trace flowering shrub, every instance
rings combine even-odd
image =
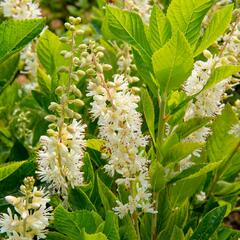
[[[0,239],[23,240],[39,239],[60,240],[230,240],[240,239],[240,232],[227,225],[225,218],[239,210],[240,174],[240,103],[238,92],[240,74],[240,13],[237,1],[189,0],[176,0],[151,3],[145,0],[105,1],[99,0],[86,19],[79,16],[70,16],[64,25],[66,32],[59,36],[49,30],[38,2],[30,0],[3,0],[0,4],[3,16],[0,26],[0,177],[1,210],[0,221]]]

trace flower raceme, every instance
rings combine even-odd
[[[36,238],[41,239],[46,238],[47,228],[49,221],[52,217],[51,211],[51,207],[47,207],[47,204],[50,200],[47,194],[44,189],[39,189],[34,186],[35,181],[33,177],[28,177],[24,179],[24,184],[20,188],[22,196],[18,197],[10,196],[5,197],[6,201],[14,207],[15,213],[9,208],[6,213],[1,214],[0,219],[0,229],[1,233],[5,233],[9,240],[32,240]]]
[[[68,82],[66,86],[58,86],[55,92],[59,98],[59,102],[51,102],[49,109],[54,114],[47,115],[45,119],[51,123],[47,132],[49,136],[42,136],[40,139],[41,148],[38,152],[38,169],[37,173],[40,179],[48,184],[51,193],[56,193],[63,196],[66,201],[68,193],[68,188],[83,185],[83,174],[81,171],[83,164],[82,158],[83,159],[85,144],[85,130],[86,126],[82,124],[81,115],[76,110],[72,110],[71,106],[74,105],[79,108],[84,104],[80,98],[82,94],[75,84],[79,81],[79,77],[76,61],[78,50],[75,43],[75,38],[77,33],[75,26],[79,25],[81,18],[70,18],[70,22],[65,25],[70,29],[71,27],[71,35],[69,41],[67,39],[71,49],[70,51],[63,51],[64,57],[70,59],[70,68],[67,72],[68,76]],[[62,67],[66,69],[68,67]]]

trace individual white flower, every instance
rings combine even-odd
[[[201,191],[197,194],[196,195],[197,200],[201,202],[207,199],[205,198],[207,197],[205,192]]]
[[[104,168],[109,175],[112,176],[116,173],[120,175],[115,182],[118,184],[124,184],[129,190],[133,185],[136,186],[136,193],[129,196],[129,202],[125,204],[118,202],[118,206],[114,210],[121,218],[129,212],[131,214],[138,209],[143,209],[143,205],[146,212],[152,212],[151,198],[151,194],[149,191],[150,185],[148,181],[148,166],[149,162],[139,148],[145,147],[147,144],[147,138],[143,136],[141,129],[142,121],[141,114],[137,111],[139,99],[139,97],[133,94],[128,86],[128,82],[123,75],[115,75],[113,81],[107,88],[105,83],[100,84],[90,81],[88,87],[89,92],[87,96],[93,96],[93,99],[91,113],[94,119],[98,119],[99,133],[100,138],[106,141],[105,148],[109,149],[110,155],[107,163]],[[148,204],[149,209],[145,208]]]
[[[13,214],[11,209],[8,207],[7,213],[2,213],[0,217],[0,229],[1,233],[7,233],[8,239],[17,240],[32,240],[36,238],[41,239],[46,238],[47,229],[46,229],[49,224],[49,221],[52,217],[51,211],[51,207],[47,207],[47,203],[51,200],[48,197],[46,192],[42,189],[37,189],[34,185],[35,180],[31,177],[29,177],[24,179],[24,184],[20,187],[22,195],[21,197],[8,196],[5,198],[7,202],[13,206],[17,214]]]
[[[84,138],[85,134],[85,127],[81,122],[74,119],[70,125],[64,124],[61,133],[61,138],[58,137],[58,132],[56,132],[51,136],[42,136],[40,140],[42,147],[38,153],[38,169],[37,173],[42,181],[47,182],[51,190],[60,194],[67,195],[67,190],[70,184],[72,188],[81,185],[83,182],[83,173],[81,170],[83,163],[82,159],[84,154],[85,142]]]

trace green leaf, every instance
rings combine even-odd
[[[206,117],[204,118],[193,118],[187,121],[180,124],[179,125],[175,131],[179,138],[180,139],[186,138],[188,136],[192,133],[203,127],[207,124],[208,124],[211,119]]]
[[[38,18],[40,19],[36,19],[14,20],[8,20],[3,22],[0,26],[0,63],[4,61],[7,57],[19,51],[38,35],[42,30],[45,24],[45,19]]]
[[[42,109],[43,109],[47,112],[49,112],[48,108],[50,104],[50,101],[49,96],[48,96],[41,92],[34,90],[31,91],[32,95]]]
[[[178,181],[169,189],[169,193],[171,197],[170,204],[171,202],[171,207],[174,208],[182,205],[186,200],[187,199],[191,197],[197,192],[199,191],[205,177],[205,176],[202,175],[202,176],[191,179],[183,179]]]
[[[153,140],[154,142],[155,140],[155,129],[154,125],[155,119],[155,115],[153,102],[147,90],[143,88],[142,87],[141,96],[143,106],[143,110],[144,114],[147,124],[150,134]]]
[[[105,143],[105,141],[101,139],[88,139],[87,142],[87,147],[98,151],[101,152],[103,147],[104,147]]]
[[[106,221],[105,221],[103,233],[107,236],[108,240],[120,240],[119,231],[118,221],[118,217],[112,211],[108,211],[106,215]]]
[[[219,67],[218,67],[214,69],[208,81],[204,87],[202,91],[206,90],[212,87],[221,81],[227,78],[240,71],[240,65],[227,65]]]
[[[19,168],[25,163],[27,162],[25,161],[22,161],[18,162],[11,162],[3,164],[0,165],[0,181],[4,180],[6,178],[16,171]]]
[[[176,144],[172,147],[171,147],[164,158],[163,162],[165,165],[171,163],[176,163],[183,159],[193,152],[194,150],[201,149],[203,145],[203,143],[193,142],[181,142]]]
[[[88,210],[92,210],[96,211],[95,207],[85,192],[80,188],[74,188],[69,191],[69,203],[72,209],[75,210],[84,209]]]
[[[197,228],[194,232],[192,236],[191,235],[190,240],[209,240],[210,238],[214,233],[217,229],[221,223],[223,219],[227,208],[226,206],[221,206],[223,207],[218,207],[212,210],[208,213],[207,213],[199,224]]]
[[[170,183],[175,182],[182,179],[192,179],[200,176],[205,175],[209,172],[210,172],[217,168],[221,163],[222,162],[213,162],[215,163],[201,164],[194,165],[184,170],[177,175],[173,178],[171,179]]]
[[[187,41],[182,33],[178,31],[172,37],[165,46],[154,53],[152,58],[154,71],[158,82],[160,86],[161,93],[165,93],[169,94],[172,90],[176,90],[180,88],[182,84],[187,78],[191,72],[193,65],[193,60],[192,51]]]
[[[184,234],[182,230],[183,229],[181,229],[177,226],[175,225],[172,233],[171,238],[170,240],[185,240]]]
[[[69,237],[64,236],[64,235],[57,232],[48,232],[47,236],[47,240],[69,240]]]
[[[120,230],[121,239],[128,240],[138,240],[139,238],[137,236],[134,226],[130,217],[130,216],[126,215],[128,216],[124,217],[123,221],[123,225],[121,225]]]
[[[99,224],[100,224],[99,219],[96,219],[96,218],[92,212],[86,210],[82,210],[73,212],[69,212],[62,207],[63,206],[59,206],[55,209],[54,214],[54,225],[55,229],[61,233],[66,235],[72,239],[75,240],[79,240],[79,236],[83,233],[83,229],[85,229],[87,233],[91,233],[90,234],[95,232]]]
[[[231,21],[232,17],[232,15],[233,5],[226,5],[219,10],[215,12],[200,42],[200,43],[194,53],[195,57],[196,56],[203,52],[202,51],[206,49],[214,43],[225,31],[228,27]]]
[[[165,169],[160,163],[156,161],[152,161],[151,166],[150,164],[149,174],[151,185],[152,188],[154,192],[158,192],[163,189],[167,181],[165,177]]]
[[[212,126],[212,133],[207,142],[207,152],[210,162],[213,162],[225,160],[229,158],[235,150],[238,145],[240,141],[238,138],[234,138],[231,134],[228,133],[232,126],[238,122],[238,120],[230,105],[227,105],[223,111],[222,110],[222,115],[218,116],[214,122]],[[223,147],[223,146],[227,146],[228,147]]]
[[[49,75],[53,75],[54,72],[57,71],[60,66],[64,65],[65,60],[64,59],[60,54],[60,52],[62,48],[62,44],[57,36],[53,33],[46,29],[39,39],[37,47],[37,51],[38,57],[41,63],[44,67]]]
[[[0,79],[0,94],[3,90],[3,89],[11,83],[18,69],[19,55],[20,54],[16,53],[11,56],[7,58],[6,59],[6,60],[0,63],[0,74],[1,72]]]
[[[201,25],[204,18],[206,14],[212,5],[213,1],[214,0],[172,0],[167,12],[167,16],[171,23],[174,30],[178,29],[183,32],[189,42],[191,46],[194,46],[198,40],[200,36]]]
[[[108,240],[108,238],[102,233],[89,234],[88,235],[85,231],[83,235],[83,240]]]
[[[107,186],[103,183],[99,177],[98,175],[97,177],[98,189],[101,200],[104,207],[105,211],[111,210],[116,206],[116,202],[117,198],[116,197]]]
[[[154,5],[154,6],[151,13],[149,28],[149,32],[150,36],[149,35],[150,44],[154,52],[160,48],[170,39],[171,35],[171,26],[169,21],[160,8],[156,5]]]
[[[107,13],[108,25],[110,30],[117,38],[118,39],[127,42],[137,50],[138,50],[141,55],[146,62],[150,64],[151,62],[151,49],[147,40],[147,38],[145,34],[144,27],[143,23],[139,15],[133,12],[129,12],[115,7],[108,6],[107,9]]]

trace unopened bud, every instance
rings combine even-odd
[[[62,86],[58,86],[55,90],[55,92],[58,96],[63,94],[64,90]]]
[[[84,33],[84,31],[80,29],[76,31],[76,34],[79,35],[83,35]]]
[[[103,70],[106,71],[108,71],[112,69],[112,66],[109,64],[104,64],[103,66]]]
[[[104,53],[102,52],[98,52],[96,55],[97,58],[101,58],[104,57]]]
[[[47,121],[51,122],[55,122],[56,120],[56,116],[54,115],[47,115],[44,119]]]
[[[69,118],[73,118],[74,114],[74,111],[68,108],[65,109],[65,113]]]
[[[69,68],[65,66],[61,66],[60,68],[59,66],[58,72],[61,73],[65,73],[63,72],[68,73],[69,72]]]
[[[64,56],[65,59],[69,58],[74,54],[71,52],[67,52]]]
[[[76,73],[80,78],[86,75],[85,71],[81,70],[78,70]]]
[[[64,24],[64,25],[67,30],[69,30],[71,26],[71,24],[67,22]]]
[[[96,70],[101,73],[103,72],[103,68],[101,64],[97,64],[96,66]]]
[[[84,50],[88,48],[89,47],[85,44],[80,44],[79,47],[80,49]]]
[[[96,51],[102,52],[105,51],[105,48],[101,46],[98,46],[96,49]]]
[[[13,196],[6,196],[5,199],[8,203],[14,206],[18,203],[19,203],[19,199]]]
[[[95,75],[96,73],[94,69],[90,68],[91,69],[87,69],[86,72],[87,75]]]
[[[84,102],[82,100],[78,99],[74,99],[73,101],[73,105],[74,104],[79,107],[80,107],[84,106]]]
[[[74,114],[74,118],[78,120],[82,119],[81,118],[81,115],[80,114],[75,112]]]
[[[212,58],[212,55],[210,51],[206,50],[204,50],[203,53],[204,56],[208,59]]]
[[[58,104],[55,102],[51,102],[48,108],[50,111],[55,111],[59,108],[59,104]]]
[[[71,75],[71,79],[76,82],[80,81],[79,80],[78,76],[76,74],[72,73]]]
[[[76,30],[75,26],[71,25],[69,29],[71,31],[75,31]]]
[[[67,37],[60,37],[60,39],[59,37],[60,41],[65,43],[69,40],[68,39]]]

